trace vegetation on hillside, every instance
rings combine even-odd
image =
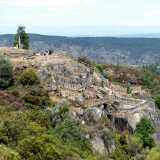
[[[108,123],[105,123],[105,129],[102,130],[102,136],[108,151],[108,155],[100,155],[94,152],[91,146],[91,144],[87,136],[88,132],[86,126],[81,124],[70,112],[70,106],[66,101],[60,104],[56,104],[50,100],[48,93],[41,84],[36,71],[32,68],[24,69],[13,73],[12,65],[10,63],[6,58],[2,60],[0,70],[1,71],[0,78],[3,80],[7,80],[8,84],[4,87],[1,87],[0,96],[0,159],[9,160],[84,160],[134,160],[158,160],[159,156],[159,150],[155,145],[152,135],[154,132],[154,128],[151,122],[145,118],[140,121],[136,128],[135,132],[131,133],[127,131],[123,133],[113,129]],[[153,75],[149,71],[145,72],[133,70],[126,75],[128,68],[126,68],[127,71],[117,68],[116,73],[121,74],[111,75],[107,74],[107,66],[88,61],[85,59],[79,59],[79,61],[84,62],[104,76],[108,77],[112,80],[128,84],[128,82],[135,84],[140,84],[147,88],[154,93],[153,87],[149,87],[154,80],[149,76]],[[131,78],[128,74],[133,75],[135,79],[130,82]],[[110,148],[114,144],[116,148],[110,152]],[[9,75],[5,76],[6,70]],[[99,129],[101,129],[101,125],[98,125]],[[139,75],[140,72],[143,75]]]
[[[159,109],[160,109],[160,95],[154,97],[155,101],[156,104]]]
[[[136,133],[138,137],[140,137],[141,140],[143,144],[143,147],[147,147],[151,148],[154,147],[155,143],[154,145],[154,139],[153,141],[152,135],[154,132],[154,127],[150,120],[149,120],[145,118],[143,118],[137,125],[135,132]]]
[[[105,72],[106,72],[107,76],[110,81],[118,83],[123,86],[126,87],[129,92],[130,88],[128,87],[137,86],[142,86],[142,88],[149,92],[154,99],[160,95],[160,75],[156,72],[153,71],[150,66],[137,67],[133,67],[122,65],[103,65],[104,70],[102,71]]]
[[[29,85],[33,85],[40,82],[39,81],[39,80],[37,75],[34,69],[30,68],[29,68],[25,70],[20,74],[20,76],[18,78],[18,82],[24,86]]]
[[[13,76],[13,67],[11,63],[6,57],[0,56],[0,89],[4,89],[8,87],[10,84],[12,80]]]

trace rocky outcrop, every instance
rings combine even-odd
[[[58,64],[50,63],[45,66],[40,66],[39,71],[39,76],[44,83],[45,85],[47,81],[48,87],[47,85],[48,90],[52,91],[58,89],[65,89],[77,91],[78,90],[83,90],[88,87],[92,85],[92,77],[89,68],[86,67],[78,63],[73,65],[68,63]]]
[[[103,155],[106,153],[107,153],[107,151],[103,140],[100,136],[96,135],[91,139],[91,142],[92,146],[94,152],[95,151]]]
[[[16,58],[11,57],[11,59],[14,63],[17,68],[21,68],[32,67],[36,68],[40,81],[43,86],[53,97],[51,97],[52,101],[56,96],[56,102],[59,100],[64,99],[70,102],[70,109],[74,116],[79,120],[81,124],[86,125],[93,126],[100,123],[103,117],[108,118],[112,122],[112,126],[122,131],[128,129],[134,130],[137,124],[143,116],[148,116],[149,112],[154,112],[154,104],[151,99],[146,100],[127,97],[122,96],[118,91],[113,88],[112,84],[99,73],[92,68],[87,67],[87,65],[80,63],[75,59],[69,56],[62,54],[54,54],[45,56],[40,54],[40,55],[29,57],[27,58],[23,56]],[[96,133],[90,135],[93,148],[99,152],[106,152],[106,145],[103,140],[102,134],[98,132],[99,128],[95,128],[97,129],[92,131]],[[52,120],[53,123],[58,123],[59,117],[53,115]],[[100,128],[101,131],[103,128]],[[109,148],[111,148],[112,144]]]
[[[89,123],[89,122],[94,123],[99,122],[101,120],[103,112],[101,108],[99,108],[93,107],[95,108],[91,108],[86,110],[84,115],[84,119]]]

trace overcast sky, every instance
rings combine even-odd
[[[47,34],[58,35],[96,35],[125,34],[148,33],[146,32],[153,33],[160,32],[160,0],[0,0],[0,33],[14,33],[18,25],[22,24],[22,25],[26,26],[28,32],[33,33]]]

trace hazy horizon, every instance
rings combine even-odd
[[[42,29],[41,27],[37,27],[30,29],[26,28],[27,32],[31,34],[47,35],[52,36],[61,36],[78,37],[87,37],[85,36],[92,37],[100,37],[111,36],[116,37],[120,36],[124,37],[127,36],[150,35],[155,35],[155,36],[160,34],[160,30],[157,28],[158,29],[146,28],[136,28],[132,27],[128,28],[129,27],[116,28],[115,26],[114,30],[112,26],[112,28],[108,28],[108,27],[102,29],[100,28],[88,27],[89,26],[85,27],[82,28],[82,26],[80,30],[79,27],[64,27],[72,30],[71,31],[71,32],[68,31],[66,32],[60,29],[52,27]],[[4,32],[0,31],[0,34],[15,34],[18,26],[13,29],[12,27],[9,32]],[[51,30],[50,32],[48,31]],[[47,33],[46,31],[47,29]]]

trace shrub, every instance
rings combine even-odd
[[[41,86],[39,85],[34,85],[36,86],[31,86],[28,90],[29,94],[33,95],[34,96],[49,96],[47,91]]]
[[[130,156],[134,157],[139,153],[142,151],[142,146],[143,148],[140,138],[134,135],[131,136],[129,136],[128,139],[127,152]]]
[[[57,126],[57,124],[61,123],[67,116],[68,118],[69,111],[68,104],[66,103],[62,104],[61,105],[59,104],[54,107],[49,109],[49,118],[51,126],[53,127]]]
[[[52,104],[49,98],[50,97],[44,96],[35,96],[31,94],[27,93],[23,98],[23,99],[26,103],[31,104],[31,108],[36,108],[34,107],[40,106],[42,108],[46,108],[47,106],[51,106]]]
[[[142,120],[137,124],[135,132],[138,137],[140,137],[141,141],[142,140],[144,148],[145,147],[150,147],[150,148],[154,146],[154,141],[152,137],[151,136],[154,132],[154,127],[151,122],[151,121],[145,118],[142,118],[144,119],[140,119]]]
[[[49,128],[50,123],[49,120],[49,113],[47,111],[41,110],[27,110],[24,114],[23,112],[24,116],[26,116],[29,121],[35,122],[41,126],[44,127]]]
[[[125,152],[121,149],[120,148],[116,148],[112,154],[111,157],[111,159],[118,160],[129,160],[129,156],[125,153],[127,152]]]
[[[69,146],[67,147],[60,142],[57,138],[50,135],[44,134],[43,135],[34,137],[32,136],[26,138],[21,141],[20,142],[18,146],[18,150],[21,156],[25,160],[46,160],[80,160],[80,158],[77,154],[72,152],[69,148],[70,148]]]
[[[16,86],[13,86],[8,88],[8,93],[11,94],[16,97],[19,97],[20,95],[19,91]]]
[[[146,160],[159,160],[160,158],[160,148],[154,148],[150,150],[146,157]]]
[[[42,87],[39,85],[34,85],[36,86],[31,86],[33,87],[29,88],[28,93],[25,97],[26,101],[26,102],[30,103],[34,105],[37,105],[42,107],[51,106],[52,104],[51,100],[49,98],[48,92]],[[33,97],[33,101],[31,100],[27,101],[29,100],[27,100],[28,98],[31,99],[29,98]],[[26,99],[26,98],[26,96],[29,97]]]
[[[20,117],[16,118],[15,115],[11,114],[12,115],[6,115],[5,120],[2,121],[0,127],[0,142],[4,144],[9,144],[11,143],[16,144],[18,140],[20,137],[20,135],[22,131],[25,127],[25,121],[21,118],[23,117]]]
[[[95,61],[93,61],[84,56],[80,57],[78,57],[78,62],[81,63],[82,63],[89,67],[93,73],[95,66],[96,68],[96,64]]]
[[[29,94],[28,94],[23,97],[23,98],[26,103],[29,103],[33,105],[39,105],[40,103],[40,97],[38,96],[33,96]]]
[[[3,89],[7,88],[10,84],[13,77],[13,67],[11,63],[7,58],[0,56],[0,89]]]
[[[145,71],[143,75],[142,80],[144,86],[150,89],[151,87],[152,89],[152,84],[154,80],[154,77],[152,73],[148,71]]]
[[[158,96],[154,98],[155,100],[155,102],[158,108],[160,109],[160,96]]]
[[[110,129],[106,128],[103,130],[103,136],[102,136],[106,147],[108,151],[109,153],[110,151],[110,149],[114,143],[114,137],[113,133]]]
[[[58,108],[57,112],[60,116],[62,118],[66,117],[65,116],[69,111],[69,104],[66,102],[64,102],[64,103],[56,106],[55,109]]]
[[[95,63],[86,57],[84,56],[80,56],[82,57],[78,57],[78,62],[86,64],[89,66],[93,66]]]
[[[122,134],[115,134],[115,142],[116,146],[115,149],[111,155],[112,158],[116,160],[129,160],[133,159],[137,156],[140,155],[141,152],[143,148],[142,145],[141,140],[138,136],[132,135],[125,133],[127,134],[120,135]]]
[[[19,154],[15,151],[9,148],[4,145],[0,145],[0,160],[20,160],[20,158]]]
[[[115,142],[116,146],[114,151],[113,151],[111,155],[111,159],[118,160],[129,160],[130,158],[130,156],[126,153],[127,141],[125,135],[115,134]]]
[[[103,73],[104,67],[102,64],[97,64],[96,67],[100,73]]]
[[[132,88],[129,86],[127,86],[127,94],[131,94],[132,92]]]
[[[24,86],[27,85],[31,85],[38,84],[39,83],[39,79],[34,69],[30,68],[29,68],[25,70],[24,70],[19,77],[18,80],[20,83],[21,84]]]
[[[74,146],[80,148],[85,148],[86,150],[89,149],[89,145],[87,139],[85,137],[84,131],[82,129],[77,123],[69,118],[66,118],[63,122],[56,126],[56,129],[55,127],[54,132],[64,143],[73,145]]]

